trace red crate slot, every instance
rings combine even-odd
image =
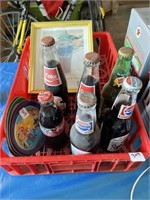
[[[98,172],[125,171],[134,170],[142,164],[146,159],[150,157],[150,142],[141,117],[137,104],[134,111],[134,125],[129,138],[126,144],[123,149],[120,153],[107,153],[99,152],[95,154],[79,155],[71,155],[67,147],[61,151],[53,151],[51,150],[45,151],[43,147],[43,151],[31,156],[17,157],[10,155],[4,150],[6,145],[5,130],[5,122],[8,108],[11,102],[16,96],[20,96],[24,97],[28,99],[32,99],[36,98],[36,95],[28,94],[28,71],[29,67],[30,47],[30,37],[27,37],[18,68],[6,105],[6,108],[4,113],[0,127],[0,166],[12,175],[21,175],[42,174],[65,173],[88,172]],[[98,32],[93,34],[94,39],[99,40],[99,47],[98,51],[100,56],[101,63],[100,66],[100,88],[102,89],[103,85],[109,80],[109,76],[117,58],[117,54],[111,35],[107,32]],[[71,109],[71,113],[70,113],[65,117],[68,123],[68,129],[74,123],[75,115],[75,94],[69,94],[69,105]]]

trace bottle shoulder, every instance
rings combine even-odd
[[[40,111],[40,113],[43,113],[48,114],[52,116],[57,115],[55,114],[59,115],[60,114],[61,116],[61,111],[59,111],[59,109],[55,106],[41,106]]]

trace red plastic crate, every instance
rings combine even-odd
[[[134,126],[131,134],[123,151],[119,153],[102,153],[82,155],[72,155],[68,152],[64,151],[60,152],[50,152],[54,155],[49,155],[44,152],[36,155],[36,156],[17,157],[13,157],[9,155],[4,151],[3,146],[6,141],[5,134],[5,122],[8,108],[12,100],[17,96],[22,96],[29,99],[33,99],[37,97],[32,94],[28,94],[28,81],[27,77],[29,64],[30,48],[30,37],[28,37],[26,41],[20,61],[18,69],[10,93],[6,106],[0,129],[0,166],[6,170],[9,173],[13,175],[45,174],[60,173],[90,172],[98,172],[125,171],[134,170],[138,167],[148,158],[150,157],[150,142],[141,117],[137,104],[134,111]],[[108,79],[117,57],[117,53],[114,44],[110,35],[108,32],[99,32],[93,34],[93,37],[99,40],[100,44],[99,53],[101,58],[100,73],[100,83],[101,89]],[[74,123],[75,111],[75,103],[74,105],[75,94],[70,94],[69,101],[72,112],[67,119],[70,125]]]

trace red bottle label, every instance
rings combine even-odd
[[[116,78],[114,81],[113,86],[121,87],[124,79],[124,77],[118,77],[120,78]]]
[[[79,92],[80,94],[84,92],[89,92],[95,94],[95,86],[91,86],[85,85],[82,81],[80,85]]]
[[[58,86],[62,84],[62,82],[59,74],[58,71],[57,67],[53,68],[49,68],[45,66],[44,67],[44,83],[49,86]]]

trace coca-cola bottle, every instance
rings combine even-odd
[[[96,109],[96,96],[93,94],[88,92],[84,92],[78,95],[78,107],[76,115],[75,123],[72,126],[70,131],[71,149],[72,154],[83,154],[96,153],[100,139],[100,132],[99,128],[97,124]]]
[[[118,58],[113,69],[110,77],[109,80],[104,86],[102,90],[101,100],[101,118],[103,115],[103,113],[109,109],[111,109],[112,106],[116,97],[120,91],[121,89],[122,83],[124,79],[125,78],[130,75],[131,63],[132,58],[134,53],[133,49],[132,49],[128,47],[121,47],[118,52]]]
[[[100,104],[100,92],[99,75],[99,69],[100,61],[99,54],[95,52],[90,52],[85,55],[84,64],[84,68],[82,76],[80,82],[77,94],[77,97],[80,94],[84,92],[89,92],[95,94],[97,99],[96,112],[98,117],[99,108]]]
[[[67,136],[65,132],[65,121],[61,111],[60,110],[55,104],[54,101],[53,93],[49,91],[43,91],[38,94],[38,100],[40,104],[39,121],[39,125],[43,133],[43,134],[47,136],[48,144],[52,149],[58,149],[63,148],[67,141]]]
[[[63,111],[67,110],[68,101],[68,97],[67,82],[65,76],[61,67],[60,62],[58,56],[56,52],[55,42],[54,38],[50,36],[45,36],[47,37],[42,38],[41,41],[43,55],[44,73],[44,77],[45,89],[48,90],[52,92],[54,96],[54,100],[57,106]]]
[[[119,151],[124,143],[124,142],[128,136],[132,127],[132,115],[135,105],[137,97],[137,95],[142,87],[142,83],[140,79],[136,77],[132,76],[128,76],[130,77],[125,78],[123,82],[121,91],[120,92],[116,98],[112,107],[111,110],[107,111],[105,114],[102,126],[101,133],[101,139],[100,143],[103,150],[112,152]]]

